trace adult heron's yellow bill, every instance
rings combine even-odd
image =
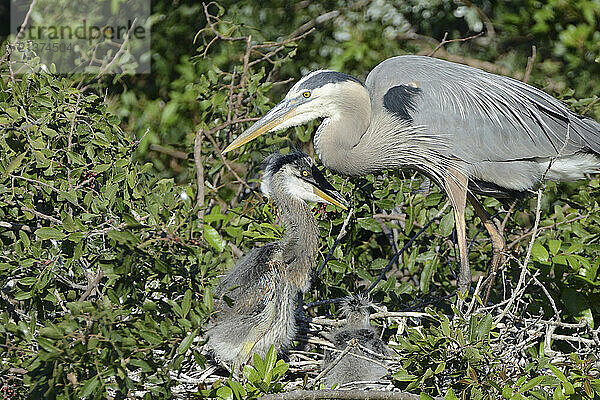
[[[286,99],[280,103],[240,135],[222,151],[225,153],[241,146],[244,144],[249,142],[262,134],[275,129],[279,126],[281,130],[281,125],[293,117],[297,106],[297,102],[290,101]]]

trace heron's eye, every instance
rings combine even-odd
[[[302,170],[302,176],[307,177],[309,175],[308,171],[304,170],[303,172]]]
[[[305,98],[309,98],[311,96],[311,92],[310,91],[306,91],[302,93],[303,97]]]

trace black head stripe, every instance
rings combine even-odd
[[[339,83],[347,81],[353,81],[363,86],[362,82],[352,76],[342,73],[334,71],[323,71],[313,75],[301,84],[298,89],[301,90],[312,90],[323,86],[329,83]]]
[[[273,175],[279,171],[284,165],[288,164],[292,164],[299,165],[304,164],[309,165],[309,156],[302,152],[297,151],[287,155],[283,155],[278,153],[274,153],[265,159],[262,164],[262,168],[267,172]]]
[[[311,168],[311,172],[312,178],[317,187],[323,191],[328,192],[326,191],[333,192],[335,191],[335,189],[326,179],[320,170],[314,165],[312,165]]]

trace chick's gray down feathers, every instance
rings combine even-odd
[[[345,325],[331,333],[329,337],[338,351],[326,352],[323,364],[323,371],[337,361],[331,370],[327,372],[323,379],[324,384],[329,388],[335,384],[343,385],[353,382],[376,381],[388,374],[384,358],[390,355],[390,350],[380,338],[377,331],[369,322],[370,316],[369,310],[370,302],[364,297],[355,297],[345,298],[341,309],[347,320]],[[351,350],[339,360],[336,358],[350,345]]]

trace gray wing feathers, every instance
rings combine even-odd
[[[452,143],[448,149],[456,156],[468,162],[523,160],[573,154],[579,152],[589,152],[600,153],[600,123],[570,111],[566,105],[540,90],[514,79],[487,73],[478,69],[433,58],[417,56],[400,56],[383,61],[367,77],[366,86],[371,94],[373,113],[384,113],[383,96],[393,87],[414,82],[422,89],[422,96],[412,116],[415,124],[426,125],[437,134],[446,135]]]
[[[282,250],[278,243],[270,243],[260,247],[254,248],[239,261],[236,265],[223,279],[216,294],[219,298],[224,295],[232,299],[234,303],[232,311],[244,314],[249,313],[259,313],[273,293],[273,289],[277,284],[280,279],[279,272],[280,268],[277,268],[277,263],[282,263]],[[224,304],[218,304],[219,308],[230,309]],[[249,309],[257,307],[258,302],[258,308],[254,310]]]

